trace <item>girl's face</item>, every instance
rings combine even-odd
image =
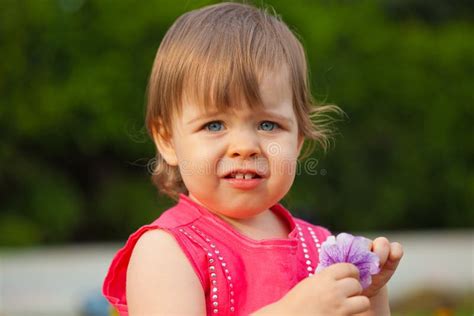
[[[294,180],[298,157],[303,141],[303,137],[299,138],[297,122],[292,103],[292,95],[287,72],[283,71],[276,73],[266,73],[259,88],[264,106],[263,110],[252,110],[245,106],[232,112],[207,115],[201,112],[196,104],[188,103],[183,104],[183,115],[173,121],[173,135],[171,143],[156,142],[160,152],[168,163],[179,167],[182,178],[189,192],[189,197],[218,215],[236,219],[249,218],[266,210],[284,197],[289,190]],[[263,176],[254,188],[242,188],[234,186],[225,177],[231,171],[237,169],[250,169],[259,171]]]

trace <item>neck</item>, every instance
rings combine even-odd
[[[290,230],[286,222],[279,216],[269,209],[268,209],[250,218],[240,219],[231,218],[220,214],[215,214],[231,225],[242,234],[253,239],[258,240],[272,238],[288,238]]]
[[[224,221],[228,223],[243,235],[251,238],[257,240],[271,238],[287,238],[290,232],[290,228],[285,220],[271,210],[267,209],[251,217],[241,219],[229,217],[213,211],[201,203],[191,195],[189,197],[197,203],[201,205],[220,218]]]

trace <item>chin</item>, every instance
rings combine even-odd
[[[246,205],[242,207],[237,206],[234,208],[222,210],[221,212],[223,215],[235,218],[242,219],[248,218],[257,215],[271,207],[273,205],[267,205],[266,203],[252,204],[251,208],[248,207],[248,202]]]

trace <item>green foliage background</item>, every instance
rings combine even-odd
[[[325,156],[318,150],[312,156],[318,160],[317,175],[300,172],[290,193],[283,201],[296,215],[334,230],[386,230],[460,228],[472,227],[474,220],[474,175],[472,165],[474,159],[473,102],[474,44],[473,5],[467,1],[265,1],[274,8],[301,38],[309,58],[313,92],[317,99],[339,105],[350,118],[338,123],[339,133],[331,150]],[[14,1],[2,0],[0,8],[0,245],[20,245],[122,239],[140,226],[159,216],[173,201],[157,194],[150,181],[146,164],[154,155],[154,148],[144,129],[145,90],[155,53],[166,30],[178,16],[187,11],[214,2],[206,1],[96,1],[74,0]]]

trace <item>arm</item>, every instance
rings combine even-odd
[[[126,290],[127,303],[130,316],[145,315],[206,315],[206,309],[205,296],[199,280],[187,258],[174,237],[165,231],[157,229],[144,233],[137,242],[132,253],[127,271]]]

